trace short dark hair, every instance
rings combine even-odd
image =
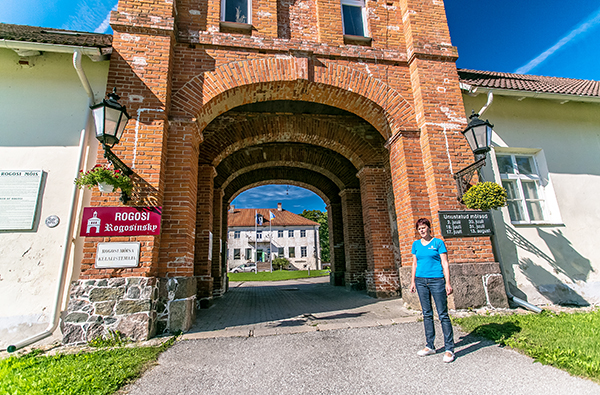
[[[426,218],[421,218],[417,220],[415,227],[417,230],[421,225],[425,225],[430,229],[431,229],[431,225],[430,221]]]

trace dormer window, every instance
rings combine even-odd
[[[221,9],[221,21],[245,24],[251,24],[251,0],[222,0]]]
[[[342,18],[344,35],[347,35],[363,37],[368,37],[367,26],[366,22],[365,1],[363,0],[341,0],[342,10]]]

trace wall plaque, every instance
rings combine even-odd
[[[37,207],[43,172],[42,170],[0,170],[0,230],[32,230],[34,226],[35,216],[37,211]]]
[[[477,237],[490,236],[494,234],[493,228],[493,224],[490,212],[476,211],[440,211],[439,215],[442,237]]]
[[[97,247],[95,268],[125,268],[136,267],[139,265],[140,249],[140,242],[111,242],[109,243],[98,243]]]
[[[162,207],[124,207],[86,207],[84,209],[80,231],[80,236],[93,237],[118,236],[159,235],[160,231]]]

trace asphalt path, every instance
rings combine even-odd
[[[574,377],[563,371],[536,363],[531,359],[512,350],[500,347],[489,341],[466,335],[455,330],[457,349],[455,362],[448,364],[442,362],[443,348],[435,355],[419,358],[415,352],[423,347],[424,335],[421,321],[382,326],[351,328],[254,337],[224,337],[180,341],[160,356],[158,364],[124,391],[131,394],[355,394],[518,394],[536,395],[563,394],[575,395],[600,394],[600,386],[588,380]]]

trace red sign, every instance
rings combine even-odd
[[[162,211],[162,207],[86,207],[84,209],[80,232],[80,236],[127,236],[150,235],[159,235]]]

